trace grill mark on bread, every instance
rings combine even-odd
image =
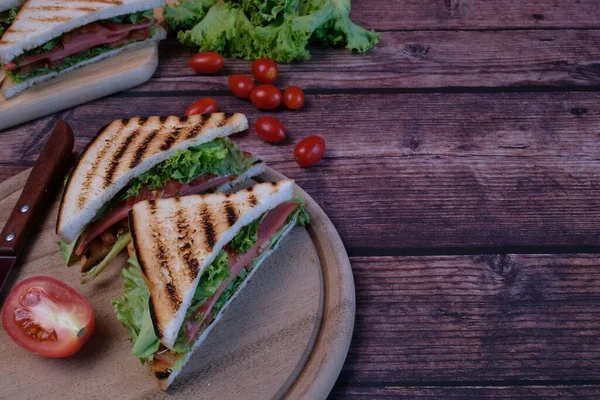
[[[147,150],[148,147],[155,137],[159,133],[160,129],[156,129],[149,134],[143,141],[137,149],[133,158],[130,163],[130,169],[134,168],[141,162],[142,158]]]
[[[28,20],[32,20],[40,22],[63,22],[68,21],[72,19],[72,17],[66,17],[68,16],[62,17],[58,16],[48,17],[41,17],[31,16],[26,19]]]
[[[180,306],[182,301],[177,292],[177,288],[173,284],[173,278],[171,273],[167,248],[163,242],[160,232],[156,229],[157,225],[153,225],[152,228],[151,236],[155,244],[153,253],[154,257],[158,262],[160,266],[160,272],[164,279],[168,280],[165,285],[167,295],[173,306],[173,310],[175,310]],[[156,206],[154,200],[149,200],[151,212],[154,215]],[[165,270],[169,276],[167,277],[163,276]]]
[[[255,195],[252,192],[249,197],[249,202],[251,206],[251,207],[255,207],[258,203],[258,201]]]
[[[234,225],[238,218],[237,211],[234,206],[233,206],[229,200],[224,201],[225,212],[227,216],[227,220],[230,227]]]
[[[180,133],[182,129],[182,127],[177,127],[168,135],[163,143],[160,148],[163,151],[168,151],[177,140]]]
[[[106,188],[112,184],[113,182],[114,175],[119,164],[121,159],[126,152],[128,148],[133,141],[139,133],[139,129],[136,129],[129,134],[116,152],[111,160],[104,179],[104,188]]]
[[[159,323],[153,302],[153,298],[154,297],[150,296],[149,301],[149,311],[150,315],[153,325],[156,337],[160,339],[163,337],[163,333],[161,327],[160,329]]]
[[[83,183],[81,192],[79,196],[78,195],[77,205],[79,209],[82,209],[85,204],[87,200],[87,196],[94,176],[100,164],[104,159],[107,153],[110,148],[110,140],[119,134],[123,128],[122,123],[121,126],[117,128],[116,133],[109,138],[105,138],[105,144],[96,157],[90,168],[86,174],[86,178]],[[105,132],[103,131],[98,135],[101,135]],[[110,123],[109,127],[113,125]],[[119,120],[114,122],[120,122]]]
[[[205,124],[205,119],[203,115],[199,116],[200,119],[189,131],[186,136],[186,139],[190,139],[196,137],[202,130]]]
[[[212,220],[211,215],[206,204],[202,204],[201,208],[200,213],[201,220],[207,244],[209,248],[209,251],[212,251],[216,242],[216,235],[214,226]]]
[[[179,248],[179,252],[181,256],[188,268],[187,270],[191,283],[195,279],[199,272],[199,262],[196,258],[192,256],[192,247],[194,243],[193,237],[190,234],[190,224],[189,224],[185,214],[185,210],[181,207],[179,207],[176,212],[176,220],[178,235],[178,241],[184,243]],[[178,203],[179,198],[176,199]]]
[[[217,123],[217,127],[221,127],[227,124],[228,120],[229,120],[230,116],[228,118],[227,114],[220,114],[220,116],[221,120]]]

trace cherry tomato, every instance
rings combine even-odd
[[[255,86],[254,82],[249,76],[241,74],[236,74],[230,76],[228,80],[228,85],[230,89],[234,94],[236,96],[240,98],[245,99],[249,98],[251,93]]]
[[[95,315],[90,303],[72,288],[59,280],[50,277],[38,276],[24,280],[14,287],[8,296],[2,310],[2,324],[8,335],[14,342],[26,350],[45,357],[58,358],[70,356],[78,351],[93,333],[95,325]]]
[[[219,72],[223,68],[224,64],[224,58],[219,54],[215,52],[201,52],[192,57],[188,62],[188,65],[197,72],[203,74],[213,74]]]
[[[305,138],[299,142],[294,151],[294,158],[299,165],[303,167],[309,167],[314,165],[320,161],[324,154],[326,149],[326,145],[324,139],[316,134]]]
[[[279,73],[278,65],[273,60],[266,58],[261,58],[254,61],[252,65],[252,74],[257,81],[261,83],[266,84],[274,82],[277,78]]]
[[[290,86],[284,91],[283,98],[284,103],[290,110],[296,110],[300,108],[304,105],[304,94],[301,88],[296,86]]]
[[[276,108],[280,106],[282,102],[282,95],[281,91],[274,86],[269,84],[263,84],[265,85],[260,85],[253,89],[250,95],[251,100],[254,105],[258,108],[268,110]]]
[[[258,118],[255,124],[255,128],[258,135],[262,140],[273,143],[280,142],[285,139],[285,130],[284,126],[277,118],[270,116],[264,116],[259,118]]]
[[[196,101],[190,105],[186,111],[186,116],[189,116],[201,114],[206,114],[213,113],[217,112],[217,104],[215,100],[211,98],[204,98]]]

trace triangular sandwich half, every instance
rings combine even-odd
[[[64,0],[28,0],[0,40],[0,61],[7,73],[0,90],[4,98],[9,98],[35,84],[114,55],[153,42],[164,39],[166,35],[165,30],[155,22],[153,8],[164,6],[165,0],[100,0],[96,1]]]
[[[305,225],[310,221],[299,197],[294,198],[294,183],[290,179],[275,183],[262,183],[233,194],[221,193],[144,201],[135,205],[130,213],[129,221],[135,253],[130,260],[131,267],[123,271],[125,294],[113,302],[118,318],[129,330],[133,343],[133,354],[150,363],[155,377],[161,389],[166,390],[195,350],[203,341],[256,269],[277,246],[281,239],[298,223]]]
[[[215,113],[185,117],[139,117],[114,121],[101,129],[84,150],[78,162],[67,181],[60,205],[56,229],[63,252],[64,261],[68,264],[74,254],[81,259],[81,272],[85,273],[82,279],[84,283],[96,277],[120,251],[124,249],[131,239],[127,223],[128,212],[135,203],[143,200],[223,190],[263,172],[264,164],[250,154],[242,151],[226,136],[247,129],[249,123],[243,114]]]

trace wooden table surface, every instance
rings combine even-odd
[[[600,9],[597,0],[355,0],[352,15],[355,22],[382,32],[381,43],[367,55],[350,54],[342,49],[314,49],[312,61],[281,67],[280,87],[295,84],[307,89],[307,105],[300,112],[277,111],[291,138],[281,145],[265,145],[252,132],[239,140],[243,147],[263,157],[272,167],[293,178],[319,202],[337,226],[350,256],[355,276],[357,301],[355,333],[346,363],[331,398],[564,397],[570,395],[600,397],[600,258],[600,123]],[[182,114],[193,100],[207,95],[216,98],[221,110],[245,112],[252,123],[260,114],[252,105],[234,98],[227,90],[227,74],[250,72],[249,62],[228,60],[226,69],[214,77],[197,76],[185,63],[194,51],[180,46],[172,36],[161,45],[160,65],[154,77],[143,86],[0,132],[0,181],[33,165],[57,119],[66,119],[77,134],[76,147],[79,151],[101,126],[114,119],[140,115]],[[313,169],[300,169],[292,159],[294,144],[308,134],[321,134],[329,145],[325,159]]]

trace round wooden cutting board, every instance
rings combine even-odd
[[[327,397],[339,374],[349,347],[354,321],[355,299],[354,286],[350,263],[338,233],[325,213],[305,192],[298,188],[305,200],[312,222],[307,229],[296,227],[261,267],[181,373],[167,393],[160,392],[147,367],[131,354],[131,344],[126,331],[116,319],[110,300],[122,294],[122,278],[118,275],[126,260],[124,253],[118,257],[98,279],[89,284],[80,285],[78,266],[67,267],[62,263],[54,232],[57,204],[53,204],[44,219],[39,221],[0,296],[2,303],[11,287],[29,276],[42,275],[54,276],[75,288],[90,301],[96,313],[96,332],[79,353],[72,357],[60,360],[45,359],[26,352],[12,342],[4,332],[0,333],[0,398],[90,399],[97,398],[139,399],[143,398],[228,399],[318,399]],[[30,172],[26,171],[0,184],[0,224],[4,224]],[[268,168],[262,180],[278,180],[286,177]]]

